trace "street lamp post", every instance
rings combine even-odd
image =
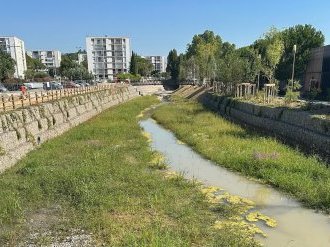
[[[295,63],[295,59],[297,47],[295,44],[293,47],[293,61],[292,72],[292,76],[291,80],[292,88],[293,90],[294,81],[293,83],[294,77]]]
[[[259,91],[260,81],[260,68],[258,72],[258,76],[257,79],[258,77],[257,82],[257,91]],[[258,54],[257,58],[260,60],[261,60],[261,54]]]

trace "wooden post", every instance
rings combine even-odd
[[[31,96],[29,91],[28,93],[28,98],[30,107],[31,105]]]
[[[15,109],[15,105],[14,96],[12,93],[11,97],[12,101],[12,105],[13,109]]]
[[[38,96],[37,92],[35,92],[36,104],[38,104]]]
[[[24,107],[24,96],[22,92],[21,99],[21,107]]]
[[[6,105],[5,100],[3,95],[2,94],[2,99],[3,111],[6,111]]]

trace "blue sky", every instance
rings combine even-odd
[[[288,27],[297,24],[311,24],[323,32],[326,38],[326,44],[330,43],[330,0],[275,0],[271,1],[263,0],[137,0],[51,0],[19,0],[13,1],[7,0],[0,3],[1,12],[0,35],[16,35],[25,41],[26,49],[58,49],[64,52],[76,51],[78,47],[85,47],[85,36],[92,35],[127,36],[131,38],[132,49],[142,55],[166,55],[170,49],[175,48],[181,52],[185,51],[187,43],[191,41],[193,35],[200,33],[207,29],[213,31],[221,36],[223,40],[242,46],[250,44],[258,38],[272,26],[280,28]]]

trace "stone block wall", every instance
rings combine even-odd
[[[73,127],[85,121],[98,114],[102,111],[113,106],[138,96],[139,94],[135,88],[131,86],[126,86],[80,95],[74,96],[50,102],[35,106],[28,107],[5,113],[0,115],[0,173],[14,164],[25,155],[42,143],[63,133]]]
[[[330,120],[317,118],[311,113],[312,112],[294,109],[290,109],[283,107],[277,107],[263,106],[248,102],[244,102],[230,98],[221,96],[217,96],[210,93],[206,93],[198,99],[206,106],[222,115],[246,124],[253,127],[258,128],[273,134],[278,135],[289,141],[303,146],[307,149],[313,150],[317,152],[323,157],[330,158]]]

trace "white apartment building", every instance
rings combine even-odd
[[[101,80],[108,79],[113,80],[114,76],[119,73],[125,73],[129,71],[130,57],[131,57],[130,42],[129,38],[123,37],[111,37],[106,36],[102,37],[86,37],[86,47],[87,55],[88,69],[94,76],[96,80]]]
[[[87,60],[87,54],[85,53],[78,53],[78,64],[80,64],[86,60]]]
[[[17,78],[23,78],[25,77],[24,73],[27,69],[25,53],[25,48],[24,41],[23,41],[16,37],[12,36],[0,36],[0,49],[7,52],[15,61],[16,62],[15,69],[14,77]]]
[[[48,69],[53,68],[58,68],[60,67],[61,59],[61,53],[60,51],[52,50],[54,51],[36,50],[34,51],[28,51],[27,54],[32,58],[40,60],[42,64],[44,64]]]
[[[166,71],[166,58],[163,56],[145,56],[144,58],[151,62],[153,64],[154,68],[154,70],[155,70],[161,73]]]

